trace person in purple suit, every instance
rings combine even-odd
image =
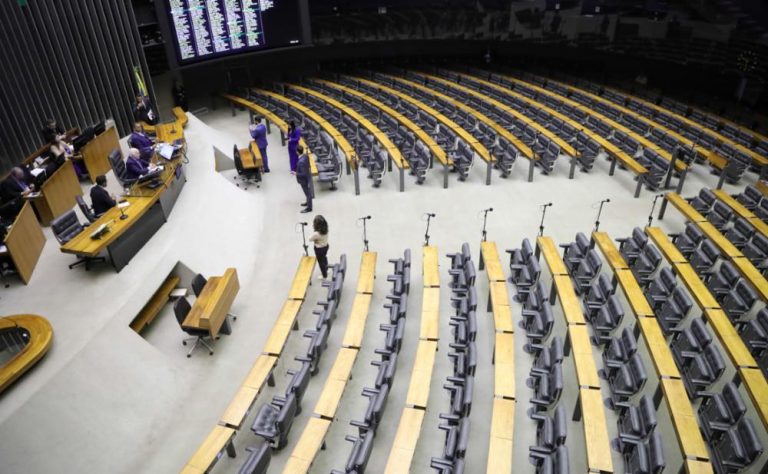
[[[270,172],[268,161],[267,152],[268,141],[267,140],[267,128],[265,124],[261,123],[262,117],[255,116],[253,122],[249,128],[250,134],[252,138],[256,143],[262,157],[263,163],[263,170],[266,174]]]
[[[150,162],[153,154],[155,145],[154,141],[147,136],[144,132],[143,125],[139,123],[134,123],[133,131],[129,138],[130,145],[134,148],[137,148],[140,152],[141,159],[146,165]]]
[[[134,180],[148,173],[150,169],[141,159],[140,151],[136,148],[131,148],[127,159],[126,160],[126,168],[125,179]]]
[[[290,121],[288,131],[288,143],[289,161],[291,173],[295,175],[300,153],[297,152],[297,147],[301,138],[301,132],[300,128],[296,126],[294,121]]]

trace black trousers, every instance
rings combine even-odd
[[[328,265],[327,254],[329,249],[329,245],[324,247],[314,247],[314,252],[322,275],[325,279],[327,276],[327,271]]]
[[[311,191],[310,183],[305,182],[301,182],[299,183],[305,196],[305,199],[307,204],[306,208],[309,210],[312,210],[312,189]]]

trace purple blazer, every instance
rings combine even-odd
[[[143,175],[148,173],[149,171],[148,167],[140,160],[133,157],[130,155],[126,161],[126,170],[125,179],[136,179]]]
[[[267,127],[263,124],[258,124],[250,131],[251,137],[255,141],[258,148],[263,149],[268,146],[267,135]]]

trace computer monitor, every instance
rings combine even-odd
[[[83,130],[83,131],[80,135],[73,139],[73,143],[74,151],[77,152],[85,146],[89,142],[94,138],[94,127],[90,126]]]
[[[171,160],[176,149],[175,147],[171,145],[166,143],[159,144],[158,152],[160,156],[167,160]]]

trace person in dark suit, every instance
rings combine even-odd
[[[300,212],[304,213],[312,212],[312,198],[313,194],[312,185],[312,177],[308,154],[304,153],[304,148],[300,145],[298,145],[296,150],[299,156],[296,167],[296,178],[301,187],[306,199],[305,203],[301,205],[306,207]]]
[[[129,180],[134,180],[148,173],[150,169],[141,159],[139,150],[135,148],[131,148],[127,159],[126,160],[126,169],[125,178]]]
[[[66,132],[62,126],[58,124],[55,119],[47,119],[41,132],[45,143],[51,143],[55,141],[59,141],[64,140]]]
[[[129,138],[129,141],[132,147],[139,149],[141,158],[147,165],[150,162],[153,154],[155,145],[154,141],[147,136],[144,132],[143,125],[138,122],[134,124],[133,131]]]
[[[152,105],[148,97],[138,94],[132,109],[134,120],[138,122],[144,122],[153,125],[157,123],[157,118],[153,110]]]
[[[106,189],[107,183],[106,175],[100,175],[96,177],[96,184],[91,188],[90,195],[92,203],[92,207],[94,214],[98,217],[116,205],[116,197],[108,192]]]
[[[34,184],[32,184],[32,177],[22,168],[18,166],[12,169],[9,175],[0,185],[0,198],[3,202],[7,202],[15,200],[21,197],[25,196],[34,191]]]
[[[250,133],[252,138],[256,143],[262,157],[264,172],[269,173],[270,171],[268,162],[267,151],[268,142],[267,139],[267,127],[261,121],[261,117],[255,117],[250,129]]]

